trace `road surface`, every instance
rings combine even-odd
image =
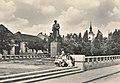
[[[120,73],[118,73],[116,74],[102,78],[98,80],[91,82],[94,83],[120,83]]]
[[[90,70],[80,73],[72,75],[62,77],[58,78],[51,79],[38,82],[35,83],[120,83],[120,69],[120,65],[115,65],[113,66],[107,67],[96,69]],[[118,72],[119,72],[119,73],[115,73]],[[103,77],[105,78],[100,78]],[[107,75],[109,76],[106,76]]]

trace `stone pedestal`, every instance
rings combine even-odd
[[[85,55],[69,55],[72,56],[75,60],[75,66],[79,67],[80,69],[84,71],[85,69],[86,71],[85,66]]]
[[[61,44],[62,43],[58,42],[53,41],[52,43],[51,41],[50,49],[50,53],[51,57],[56,57],[56,56],[58,53],[58,51],[60,55],[61,51]]]

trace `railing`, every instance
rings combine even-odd
[[[71,55],[74,59],[75,57],[75,62],[77,67],[78,66],[83,70],[87,70],[94,69],[102,67],[112,66],[113,65],[120,64],[120,55],[114,55],[100,56],[92,56],[78,55]]]
[[[78,66],[83,70],[87,70],[94,69],[102,67],[110,66],[118,64],[120,64],[120,55],[114,55],[100,56],[92,56],[78,55],[71,55],[74,59],[75,57],[75,65]],[[38,59],[50,57],[49,54],[27,54],[23,55],[0,55],[0,60],[4,61],[5,60],[17,60],[32,59]]]
[[[42,54],[31,54],[19,55],[0,55],[1,56],[0,59],[0,60],[4,60],[2,61],[7,60],[17,60],[30,59],[36,59],[45,58],[49,57],[49,54],[45,54],[41,53]]]
[[[93,69],[103,67],[109,66],[113,65],[120,64],[120,55],[111,55],[107,56],[89,56],[85,57],[85,61],[84,64],[85,70]]]

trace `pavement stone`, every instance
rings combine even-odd
[[[89,83],[93,83],[94,82],[95,83],[94,81],[89,82],[85,82],[96,78],[100,78],[99,77],[107,75],[115,72],[120,71],[120,65],[115,65],[113,66],[105,67],[97,69],[90,70],[80,73],[72,75],[62,77],[58,78],[51,79],[38,82],[35,83],[86,83],[84,82]],[[99,82],[95,82],[97,83],[101,83]]]

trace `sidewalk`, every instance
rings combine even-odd
[[[114,65],[116,66],[112,66],[96,69],[90,70],[80,73],[71,75],[58,78],[51,79],[38,82],[35,83],[86,83],[84,82],[89,83],[87,82],[91,83],[93,82],[96,83],[93,81],[97,78],[98,80],[100,77],[108,75],[116,72],[119,73],[120,73],[120,72],[117,71],[120,71],[120,65]],[[90,82],[88,81],[91,80]]]

